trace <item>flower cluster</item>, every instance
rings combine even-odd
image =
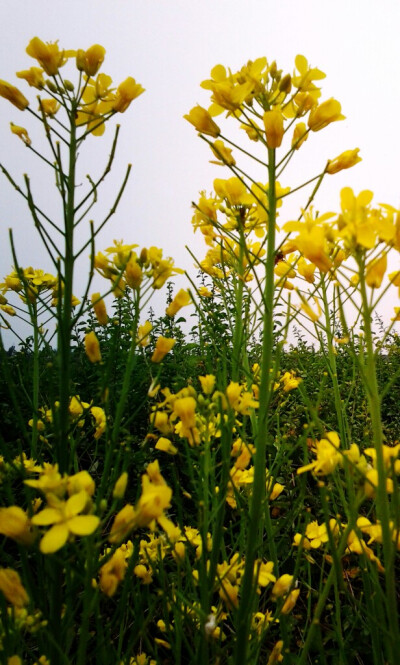
[[[105,49],[97,43],[87,49],[70,50],[60,49],[58,43],[45,43],[36,36],[29,43],[26,49],[27,54],[35,60],[39,66],[33,66],[28,69],[17,72],[17,77],[25,81],[30,86],[49,96],[45,98],[39,97],[39,112],[46,122],[57,114],[62,107],[68,109],[70,104],[73,108],[73,119],[77,126],[83,128],[84,132],[99,135],[103,134],[106,122],[113,114],[125,112],[129,106],[145,90],[131,76],[114,88],[111,77],[99,72],[105,57]],[[16,87],[0,79],[0,96],[8,100],[21,111],[30,108],[30,102]],[[76,85],[63,76],[63,67],[69,62],[74,62],[80,77]],[[12,124],[10,129],[30,147],[31,142],[25,129]]]
[[[113,294],[118,298],[123,297],[127,285],[134,291],[139,290],[143,282],[144,286],[157,290],[161,288],[172,275],[183,273],[181,269],[175,267],[172,258],[163,258],[163,251],[157,247],[143,248],[139,255],[134,251],[137,245],[126,245],[121,241],[114,241],[114,245],[106,249],[104,253],[99,252],[94,258],[94,265],[98,273],[111,281]]]

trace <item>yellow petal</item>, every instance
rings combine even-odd
[[[40,543],[40,551],[45,554],[52,553],[57,551],[64,546],[68,538],[69,532],[68,528],[65,523],[63,523],[54,526],[44,535]]]
[[[45,508],[40,512],[32,517],[32,523],[41,526],[46,526],[60,522],[62,518],[60,511],[54,508]]]
[[[83,536],[92,534],[96,529],[99,524],[100,520],[98,516],[92,515],[84,515],[80,516],[76,516],[68,521],[68,527],[71,532],[76,535]]]

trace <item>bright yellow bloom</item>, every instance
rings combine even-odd
[[[124,579],[127,566],[127,558],[126,553],[122,548],[118,548],[111,557],[100,569],[100,577],[99,584],[101,591],[111,598],[115,593],[120,582]]]
[[[90,411],[95,420],[95,424],[96,428],[94,438],[97,439],[103,434],[107,426],[107,422],[106,415],[104,411],[101,407],[94,406],[90,408]]]
[[[164,437],[160,437],[157,442],[155,446],[156,449],[164,452],[168,454],[173,455],[177,454],[178,450],[172,443],[170,440]]]
[[[317,476],[331,474],[342,460],[342,456],[338,449],[340,444],[339,435],[335,432],[328,432],[324,438],[314,444],[313,449],[317,457],[316,461],[297,469],[297,474],[312,470]]]
[[[11,122],[10,124],[11,130],[11,132],[19,137],[27,146],[31,145],[31,140],[26,129],[22,127],[20,127]]]
[[[385,273],[387,269],[387,255],[385,252],[382,256],[370,262],[366,267],[366,273],[365,277],[367,285],[372,288],[378,288],[380,287]]]
[[[281,609],[281,613],[284,614],[288,614],[292,611],[296,604],[300,593],[300,589],[293,589],[288,595]]]
[[[324,128],[332,122],[345,119],[345,117],[341,113],[341,104],[336,100],[330,97],[330,99],[322,103],[311,110],[308,120],[308,127],[313,131],[318,131]]]
[[[74,494],[66,501],[62,501],[52,494],[47,495],[48,506],[32,517],[32,523],[38,526],[47,526],[52,525],[40,541],[40,551],[45,554],[54,553],[64,546],[69,537],[91,535],[97,528],[101,520],[96,515],[79,515],[86,507],[89,497],[84,489],[80,493]]]
[[[0,568],[0,590],[8,601],[10,603],[15,607],[21,608],[29,602],[28,594],[23,586],[19,575],[15,570],[8,568]]]
[[[271,596],[272,600],[275,600],[287,594],[289,590],[293,584],[293,576],[288,574],[284,574],[278,578],[274,585],[272,589]]]
[[[176,340],[171,338],[167,338],[161,335],[157,340],[155,349],[151,358],[151,361],[155,363],[160,363],[168,352],[171,350],[176,342]]]
[[[283,385],[284,392],[288,392],[292,390],[297,388],[302,381],[302,379],[296,376],[294,371],[292,370],[289,372],[285,372],[281,378],[280,381]]]
[[[92,477],[85,469],[72,475],[67,478],[67,491],[69,496],[79,493],[83,490],[87,493],[89,497],[92,497],[95,491],[95,483]]]
[[[359,151],[358,147],[357,149],[349,150],[342,153],[333,160],[329,160],[328,165],[326,171],[329,174],[335,174],[342,170],[350,168],[362,160],[358,155]]]
[[[210,395],[214,389],[216,378],[214,375],[209,374],[204,376],[199,376],[199,381],[200,381],[203,393],[207,395]]]
[[[211,149],[218,161],[209,161],[211,163],[224,166],[225,165],[232,166],[236,164],[236,161],[232,155],[232,150],[227,147],[222,140],[217,140],[213,144],[209,144]]]
[[[296,124],[294,129],[292,141],[291,145],[294,149],[298,150],[301,146],[308,138],[308,131],[304,122],[300,122]]]
[[[198,290],[199,295],[204,298],[208,298],[212,297],[212,293],[208,288],[204,286],[200,286]]]
[[[64,51],[60,51],[57,42],[44,44],[38,37],[34,37],[30,42],[26,50],[27,54],[36,59],[47,75],[52,76],[56,75],[60,67],[65,63]]]
[[[152,329],[152,324],[147,320],[143,325],[138,327],[137,338],[137,342],[143,347],[147,346],[150,342],[150,340],[149,335]]]
[[[7,665],[23,665],[21,658],[17,655],[13,655],[7,659]]]
[[[283,115],[280,109],[273,109],[264,113],[263,118],[268,148],[273,149],[280,147],[284,134]]]
[[[85,351],[87,356],[92,363],[100,362],[102,359],[99,342],[95,333],[92,331],[85,335],[84,346],[85,344]]]
[[[220,197],[226,199],[229,206],[250,206],[254,203],[254,199],[240,179],[236,177],[233,177],[226,180],[220,179],[215,179],[213,184],[216,194]]]
[[[280,640],[275,644],[267,662],[267,665],[275,665],[280,662],[283,661],[282,651],[284,644],[285,643],[281,640]]]
[[[209,135],[215,138],[219,136],[220,132],[220,128],[218,126],[213,120],[209,112],[205,109],[198,105],[191,110],[188,115],[182,116],[195,127],[197,131],[204,134]]]
[[[116,92],[116,96],[115,101],[112,106],[112,108],[115,112],[119,112],[121,113],[126,111],[132,101],[145,91],[140,84],[136,83],[135,78],[129,77],[119,85]]]
[[[166,309],[166,315],[170,317],[175,316],[178,311],[183,307],[189,305],[191,302],[191,298],[189,292],[183,289],[180,289],[172,301]]]
[[[49,493],[56,495],[60,497],[64,495],[68,478],[61,476],[58,469],[58,464],[52,465],[45,462],[39,472],[41,476],[37,479],[27,480],[23,482],[30,487],[37,489],[47,495]]]
[[[85,51],[82,48],[77,51],[76,59],[77,69],[84,72],[89,77],[93,76],[97,73],[103,62],[106,52],[104,47],[98,44],[95,44]]]
[[[118,513],[115,517],[113,522],[108,540],[112,543],[116,543],[120,542],[134,529],[136,524],[135,520],[136,514],[134,507],[130,504],[126,504]]]
[[[98,322],[102,325],[106,325],[108,321],[108,317],[104,300],[101,298],[100,293],[92,293],[91,300],[96,317]]]
[[[30,519],[23,509],[16,505],[14,506],[0,508],[0,533],[22,544],[26,545],[31,543],[33,539],[33,535],[30,526]]]
[[[8,100],[9,101],[20,110],[25,110],[29,104],[29,101],[25,97],[18,89],[7,82],[0,79],[0,96]]]
[[[61,106],[55,99],[51,98],[49,99],[39,99],[39,105],[38,110],[42,112],[46,115],[51,117],[55,115]]]
[[[32,67],[28,70],[24,70],[16,73],[17,77],[25,80],[30,86],[38,89],[42,89],[44,87],[45,83],[43,76],[43,69],[35,67]]]
[[[129,286],[133,289],[138,290],[143,278],[142,269],[135,255],[131,255],[126,265],[125,270],[126,281]]]
[[[127,485],[128,479],[128,474],[125,470],[120,476],[116,482],[113,491],[113,498],[120,499],[124,497]]]

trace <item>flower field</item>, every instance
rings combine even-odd
[[[0,95],[24,116],[24,127],[11,122],[11,131],[44,166],[59,198],[61,214],[56,218],[36,202],[28,175],[15,175],[1,162],[2,183],[24,199],[33,222],[29,233],[39,234],[49,270],[19,264],[17,240],[9,234],[14,267],[2,267],[0,294],[0,458],[0,658],[7,665],[315,665],[398,665],[400,661],[399,597],[400,549],[400,336],[400,211],[390,204],[373,202],[373,191],[340,190],[336,213],[322,210],[321,182],[361,161],[357,147],[313,166],[301,161],[304,141],[318,141],[319,132],[344,118],[339,101],[322,97],[324,73],[298,54],[290,74],[263,56],[234,72],[218,64],[201,84],[206,107],[196,105],[184,116],[207,145],[221,176],[193,202],[192,228],[205,242],[204,256],[192,256],[197,275],[186,275],[186,288],[176,288],[174,278],[184,272],[158,247],[140,247],[132,237],[101,247],[101,232],[107,223],[118,233],[118,205],[130,177],[130,165],[116,190],[113,206],[94,222],[90,216],[118,155],[120,113],[134,113],[135,99],[145,91],[132,76],[117,85],[102,70],[106,50],[98,44],[74,51],[33,38],[25,51],[35,64],[16,74],[26,91],[0,79]],[[105,142],[104,164],[85,176],[79,159],[98,140]],[[285,215],[285,199],[301,191],[305,201],[294,220]],[[165,310],[158,315],[151,307],[155,292],[165,294]],[[286,182],[286,166],[297,163],[297,182]],[[28,135],[34,123],[42,128],[42,145]],[[30,325],[30,335],[21,337],[19,319]],[[391,304],[385,321],[379,313],[383,301]],[[84,256],[87,260],[85,278],[76,269]],[[7,345],[13,331],[15,346]]]

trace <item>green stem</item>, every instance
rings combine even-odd
[[[265,265],[265,282],[263,298],[263,334],[262,349],[260,395],[258,417],[258,429],[256,439],[256,451],[254,461],[254,476],[250,509],[246,554],[246,563],[241,588],[241,598],[237,618],[237,630],[235,660],[235,665],[245,665],[247,658],[251,613],[254,600],[253,587],[253,577],[254,565],[263,537],[266,483],[266,454],[269,435],[268,426],[268,416],[271,393],[271,379],[273,340],[274,269],[276,224],[275,162],[275,150],[268,149],[268,206],[269,212],[267,250],[267,255]]]
[[[59,405],[57,417],[59,430],[57,442],[58,448],[56,452],[60,473],[68,472],[69,448],[69,408],[71,371],[70,367],[71,351],[71,328],[74,263],[73,237],[74,233],[75,185],[77,150],[75,116],[75,110],[72,106],[70,117],[69,167],[66,191],[66,202],[64,208],[65,229],[64,233],[65,241],[65,251],[63,259],[64,267],[64,275],[59,274],[59,292],[58,296],[61,303],[59,314],[58,346],[59,366]]]
[[[390,509],[386,483],[387,477],[385,467],[383,443],[383,435],[381,417],[381,401],[378,387],[371,321],[372,321],[372,312],[368,300],[365,277],[365,257],[360,255],[356,256],[359,267],[359,281],[362,304],[362,308],[366,354],[365,359],[366,391],[371,421],[373,440],[376,453],[376,462],[378,474],[378,485],[376,499],[377,517],[381,523],[384,565],[385,569],[386,603],[387,618],[389,626],[388,653],[391,663],[400,662],[400,638],[396,592],[396,581],[394,565],[394,545],[392,538],[390,523]]]

